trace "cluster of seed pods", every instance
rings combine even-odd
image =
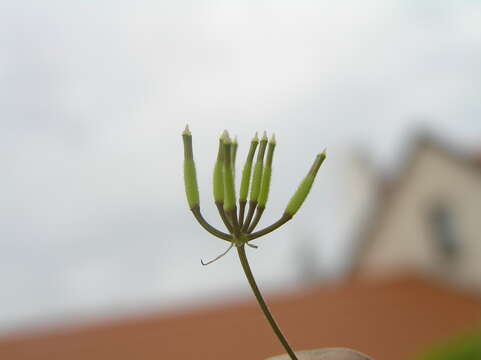
[[[309,193],[319,169],[326,157],[325,151],[316,156],[315,160],[307,174],[288,203],[281,217],[274,223],[261,230],[254,231],[264,211],[268,198],[272,172],[272,164],[276,142],[274,134],[269,141],[265,132],[260,141],[256,135],[252,140],[243,169],[239,193],[238,208],[235,186],[235,168],[237,149],[237,140],[232,141],[225,130],[219,140],[219,148],[213,174],[213,193],[216,206],[228,232],[220,231],[208,223],[203,216],[200,209],[199,193],[193,151],[192,136],[187,126],[182,134],[184,146],[184,180],[186,194],[190,209],[197,220],[208,232],[221,239],[228,241],[230,245],[226,251],[204,265],[214,262],[226,254],[232,247],[236,246],[240,261],[247,279],[262,311],[277,337],[284,347],[292,360],[297,360],[297,357],[279,328],[268,308],[257,285],[251,270],[245,251],[245,245],[255,247],[249,242],[275,230],[291,219],[299,209]],[[254,164],[254,159],[257,150],[257,156]],[[247,215],[245,211],[248,203]]]
[[[190,209],[199,223],[211,234],[221,239],[231,242],[231,246],[239,247],[244,245],[253,246],[249,242],[275,230],[291,219],[297,212],[308,195],[319,169],[326,157],[325,151],[317,155],[309,171],[291,198],[279,220],[261,230],[254,231],[264,212],[268,198],[272,173],[272,166],[276,142],[274,134],[269,140],[265,132],[260,141],[256,134],[252,140],[242,172],[238,201],[235,186],[235,169],[237,150],[237,140],[231,140],[227,131],[224,131],[219,140],[219,147],[213,173],[213,192],[214,200],[220,216],[228,232],[224,232],[215,228],[207,222],[201,213],[191,134],[187,125],[182,135],[184,146],[184,178],[186,194]]]

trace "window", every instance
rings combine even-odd
[[[459,240],[457,237],[452,209],[445,204],[439,203],[432,207],[432,210],[430,216],[430,223],[434,240],[438,249],[445,260],[454,260],[459,252]]]

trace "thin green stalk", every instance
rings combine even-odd
[[[268,321],[277,337],[289,355],[292,360],[297,360],[297,358],[275,321],[267,306],[257,285],[254,277],[250,268],[246,254],[244,245],[237,247],[237,249],[240,261],[247,279],[263,313]]]
[[[251,222],[257,206],[257,200],[255,201],[249,200],[249,208],[246,219],[245,220],[243,224],[242,230],[243,232],[247,232]]]
[[[281,218],[269,226],[263,229],[248,235],[247,236],[248,241],[250,241],[265,235],[277,229],[283,225],[291,219],[292,219],[292,216],[286,213],[284,213]]]
[[[245,209],[246,205],[246,201],[244,200],[239,200],[239,225],[241,229],[243,228],[244,218]]]
[[[213,235],[221,239],[228,241],[232,241],[233,237],[229,234],[223,232],[217,229],[208,223],[203,216],[200,210],[200,207],[197,205],[192,208],[191,211],[198,222],[204,229]]]
[[[262,207],[258,206],[256,210],[256,212],[255,216],[250,225],[247,231],[248,235],[249,234],[254,230],[258,223],[265,209],[265,207]]]
[[[228,219],[225,213],[223,206],[223,202],[217,201],[216,200],[215,204],[217,208],[223,222],[227,229],[228,229],[229,233],[232,233],[232,225],[230,224]]]

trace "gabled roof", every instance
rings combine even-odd
[[[379,203],[374,206],[374,210],[367,221],[363,229],[354,242],[354,250],[351,259],[351,276],[356,276],[362,265],[362,261],[372,245],[376,233],[389,215],[396,195],[410,178],[420,156],[425,150],[430,149],[434,150],[449,161],[452,161],[474,171],[481,179],[481,155],[469,155],[440,140],[435,138],[429,134],[423,132],[414,136],[411,145],[402,161],[401,167],[395,177],[382,179],[380,182],[379,197],[378,195]]]

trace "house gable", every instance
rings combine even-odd
[[[408,159],[401,175],[389,191],[381,196],[370,223],[361,238],[355,260],[354,272],[359,275],[381,276],[400,271],[410,270],[451,280],[456,283],[481,289],[481,265],[478,264],[481,257],[481,225],[479,214],[481,214],[481,167],[467,158],[459,155],[436,142],[426,138],[420,138]]]

